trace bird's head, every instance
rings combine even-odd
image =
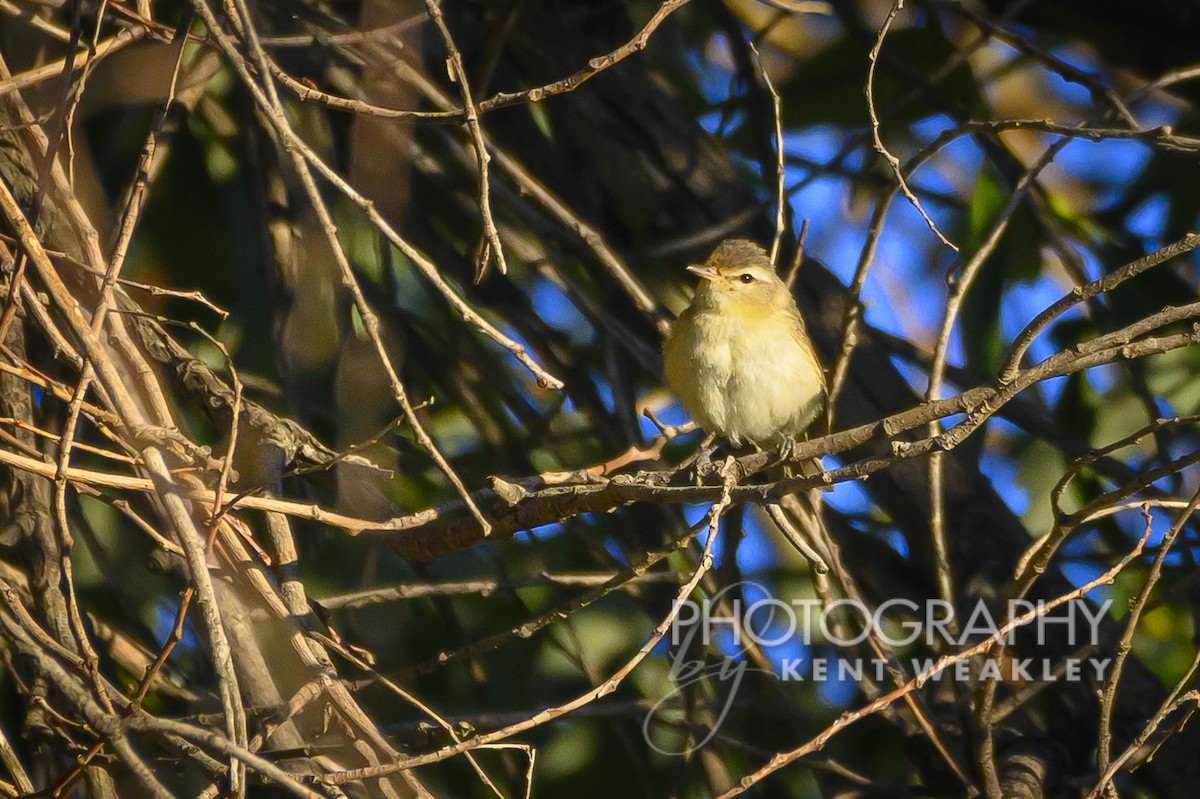
[[[767,314],[789,306],[793,301],[788,288],[775,272],[765,251],[755,243],[742,239],[722,241],[702,266],[689,266],[688,270],[702,278],[695,297],[698,302],[739,316],[752,318],[759,314]]]

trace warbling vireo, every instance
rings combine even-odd
[[[780,449],[786,458],[798,438],[820,414],[826,395],[824,374],[794,299],[787,285],[775,272],[764,250],[749,240],[724,240],[702,266],[687,267],[701,278],[695,297],[674,325],[664,345],[665,379],[694,420],[707,431],[728,438],[736,447],[746,441],[765,449]]]

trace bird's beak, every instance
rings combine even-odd
[[[687,271],[694,273],[703,279],[711,281],[717,279],[718,274],[715,268],[704,266],[692,265],[687,267]]]

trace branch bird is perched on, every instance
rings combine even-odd
[[[675,323],[664,345],[665,379],[694,420],[707,431],[728,438],[735,446],[747,441],[763,448],[780,449],[786,458],[798,438],[820,414],[826,395],[824,374],[790,289],[774,270],[764,250],[749,240],[722,241],[703,266],[687,267],[702,279],[692,302]]]

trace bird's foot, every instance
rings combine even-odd
[[[793,477],[799,476],[811,477],[825,474],[819,458],[815,457],[796,459],[796,452],[801,442],[795,436],[789,435],[781,440],[777,451],[778,459],[767,468],[784,467],[784,476]],[[823,491],[830,491],[833,487],[827,483],[816,487]]]
[[[766,469],[770,470],[782,466],[786,466],[791,460],[798,443],[794,436],[788,435],[782,438],[778,446],[772,454],[771,451],[759,449],[763,454],[774,455],[774,458],[767,463]]]

